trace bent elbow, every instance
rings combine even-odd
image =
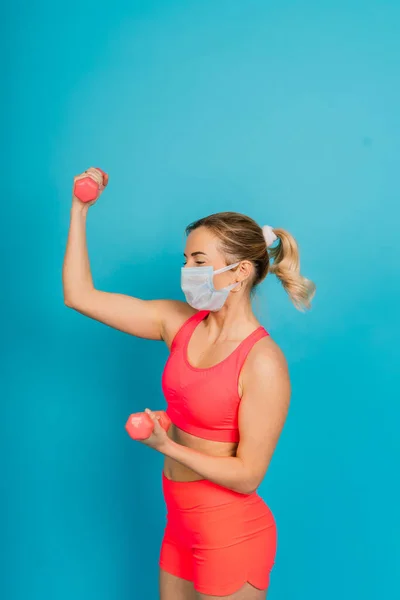
[[[72,309],[77,310],[81,303],[81,302],[78,297],[68,295],[64,295],[64,302],[65,306]]]
[[[244,481],[238,486],[237,486],[235,491],[244,495],[250,495],[254,493],[256,491],[257,487],[253,485],[248,482]]]
[[[251,495],[256,492],[257,488],[258,487],[250,486],[252,487],[247,486],[242,493],[246,495]]]
[[[65,306],[69,308],[73,308],[73,303],[68,297],[64,297],[64,302]]]
[[[68,292],[64,290],[64,305],[75,310],[80,311],[87,305],[89,300],[87,291],[83,292],[79,290],[80,291],[70,291]]]
[[[256,492],[261,482],[259,478],[251,478],[253,479],[248,479],[243,485],[243,489],[242,493],[247,494],[245,495],[250,495]]]
[[[75,296],[73,295],[64,293],[64,305],[69,308],[76,309],[77,305],[77,300]]]

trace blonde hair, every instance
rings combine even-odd
[[[268,273],[276,275],[297,309],[303,311],[311,308],[311,301],[315,294],[316,288],[314,283],[300,274],[300,261],[298,244],[292,235],[285,230],[278,228],[273,230],[278,239],[276,246],[267,248],[262,228],[250,217],[236,212],[222,212],[210,215],[191,223],[186,229],[186,236],[199,227],[205,227],[215,234],[221,244],[221,250],[226,257],[227,263],[248,260],[253,263],[255,273],[250,285],[250,292],[265,279]]]

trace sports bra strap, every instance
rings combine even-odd
[[[264,337],[270,336],[264,327],[260,326],[255,330],[246,338],[242,341],[234,352],[231,356],[236,358],[236,368],[238,375],[242,368],[247,357],[250,352],[255,344]]]
[[[171,350],[177,347],[183,346],[191,335],[196,327],[209,313],[209,311],[202,310],[194,314],[186,320],[176,334],[172,342],[171,346]]]

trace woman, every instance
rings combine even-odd
[[[250,293],[270,272],[276,274],[298,308],[308,307],[315,292],[314,284],[300,275],[298,249],[294,238],[282,229],[260,228],[251,218],[235,213],[219,213],[197,221],[188,227],[182,281],[186,302],[164,300],[146,301],[94,289],[86,246],[85,224],[88,207],[73,196],[70,228],[63,270],[64,297],[66,305],[94,319],[138,337],[164,341],[170,350],[162,381],[172,424],[167,434],[151,409],[145,408],[154,422],[154,432],[143,443],[165,455],[162,483],[167,509],[167,523],[160,553],[160,600],[210,600],[216,598],[230,600],[265,600],[276,551],[276,525],[273,515],[256,491],[266,472],[284,424],[290,400],[290,383],[286,361],[280,349],[252,313]],[[74,180],[90,175],[104,190],[101,172],[90,169]],[[277,246],[268,249],[277,240]]]

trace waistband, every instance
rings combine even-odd
[[[198,481],[180,482],[172,481],[166,477],[164,472],[162,472],[162,484],[164,496],[167,505],[173,505],[182,510],[207,508],[225,505],[234,502],[250,502],[259,498],[256,490],[250,494],[244,494],[230,490],[206,479],[196,480]]]

